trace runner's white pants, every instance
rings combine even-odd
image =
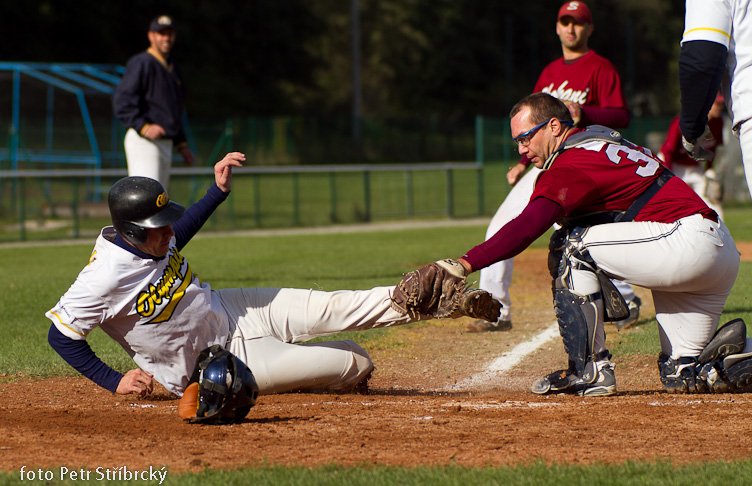
[[[716,331],[723,308],[737,276],[740,258],[733,239],[724,224],[711,221],[695,214],[670,224],[650,222],[631,222],[599,225],[588,228],[582,239],[585,248],[598,266],[610,276],[651,290],[656,310],[662,351],[673,358],[698,356]],[[600,290],[596,274],[586,270],[574,270],[572,274],[572,291],[580,295],[590,295]],[[601,336],[596,339],[596,352],[601,351],[605,339]],[[598,325],[599,332],[603,334],[602,318],[600,314]]]
[[[230,334],[227,349],[249,366],[259,386],[261,394],[281,393],[290,391],[322,389],[347,390],[363,380],[374,368],[368,353],[353,341],[320,342],[302,345],[297,343],[341,332],[404,324],[415,320],[394,311],[390,305],[390,297],[394,287],[378,287],[368,290],[345,290],[330,292],[302,289],[276,288],[248,288],[216,290],[230,319]]]
[[[538,176],[543,171],[532,165],[525,174],[513,187],[497,211],[489,224],[486,234],[486,241],[495,234],[505,225],[520,215],[529,202]],[[511,320],[511,300],[509,291],[512,281],[514,259],[507,259],[493,264],[480,271],[479,288],[491,293],[502,305],[499,321]],[[631,301],[636,296],[631,286],[623,282],[615,281],[614,284],[627,302]]]
[[[152,140],[142,136],[132,128],[128,128],[124,140],[124,147],[128,168],[128,175],[148,177],[159,181],[165,189],[169,189],[170,172],[172,163],[172,153],[173,143],[172,139],[164,139]]]

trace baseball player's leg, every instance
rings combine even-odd
[[[303,345],[285,343],[274,337],[264,337],[252,339],[232,338],[228,350],[246,363],[253,373],[259,388],[259,394],[284,393],[294,391],[320,391],[325,390],[348,391],[368,378],[374,368],[370,358],[365,350],[352,341],[343,341],[316,343]]]
[[[561,335],[569,360],[569,368],[548,374],[533,383],[532,391],[540,395],[552,392],[569,392],[589,396],[606,396],[616,394],[616,384],[614,372],[609,360],[610,354],[605,346],[605,333],[603,324],[604,306],[599,279],[596,274],[594,266],[575,250],[580,245],[568,242],[563,258],[559,266],[559,274],[554,283],[554,305]],[[578,238],[574,232],[569,239]]]
[[[715,223],[696,215],[681,220],[674,224],[643,222],[621,223],[592,227],[583,238],[587,249],[600,268],[609,273],[632,283],[652,290],[660,332],[662,352],[660,358],[661,380],[668,391],[701,391],[695,375],[696,359],[709,343],[718,325],[722,310],[738,273],[739,257],[734,242],[723,223]]]
[[[479,288],[485,290],[501,302],[502,306],[499,322],[495,325],[499,329],[509,329],[511,325],[511,299],[509,293],[509,289],[511,285],[513,272],[513,259],[508,259],[494,264],[481,270],[479,280]],[[533,191],[534,184],[541,170],[532,166],[528,171],[515,185],[502,203],[489,224],[486,234],[486,240],[492,237],[501,228],[521,213],[529,201]],[[475,324],[471,330],[493,330],[489,327],[494,325],[483,321]]]
[[[583,237],[583,243],[592,258],[603,271],[617,279],[653,290],[672,292],[691,292],[702,295],[728,295],[737,275],[739,263],[739,254],[725,224],[708,220],[699,215],[692,215],[675,223],[635,222],[599,225],[589,228]]]
[[[169,185],[169,174],[171,165],[172,149],[172,140],[168,139],[158,140],[155,141],[141,136],[134,129],[130,128],[126,133],[124,140],[124,148],[126,156],[129,176],[139,176],[148,177],[157,180],[167,189]]]
[[[656,317],[658,321],[661,350],[658,360],[661,381],[665,389],[672,393],[683,393],[704,392],[708,390],[708,372],[714,368],[712,363],[703,374],[702,365],[698,359],[710,342],[718,326],[719,320],[727,295],[701,295],[693,293],[653,291],[653,297],[656,309]],[[719,391],[726,391],[729,386],[716,383],[713,388]],[[715,376],[710,382],[716,382]]]
[[[221,289],[217,291],[230,318],[236,335],[248,339],[263,336],[272,336],[283,342],[296,343],[345,331],[352,331],[410,323],[416,320],[408,315],[402,315],[391,307],[391,293],[395,287],[378,287],[368,290],[344,290],[329,292],[306,289],[274,288],[261,288]]]
[[[741,150],[744,168],[748,189],[752,196],[752,119],[743,122],[739,127],[738,134]]]

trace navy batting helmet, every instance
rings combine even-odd
[[[238,358],[219,345],[215,345],[200,352],[191,381],[197,381],[199,387],[197,408],[195,417],[188,418],[192,422],[205,422],[222,424],[240,422],[256,403],[259,391],[256,381],[250,369]]]
[[[136,246],[146,242],[146,228],[158,228],[170,225],[180,219],[185,210],[183,206],[171,201],[165,189],[158,181],[145,177],[127,177],[120,180],[113,185],[108,196],[108,204],[113,224],[118,233],[125,239]]]

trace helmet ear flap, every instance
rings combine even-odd
[[[140,245],[145,243],[147,239],[146,229],[139,226],[133,223],[125,221],[119,221],[115,226],[118,233],[127,241],[135,245]]]

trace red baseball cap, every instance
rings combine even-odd
[[[563,17],[570,16],[579,24],[592,23],[591,13],[588,7],[584,2],[578,0],[576,1],[570,1],[561,6],[559,11],[557,20],[561,20]]]

